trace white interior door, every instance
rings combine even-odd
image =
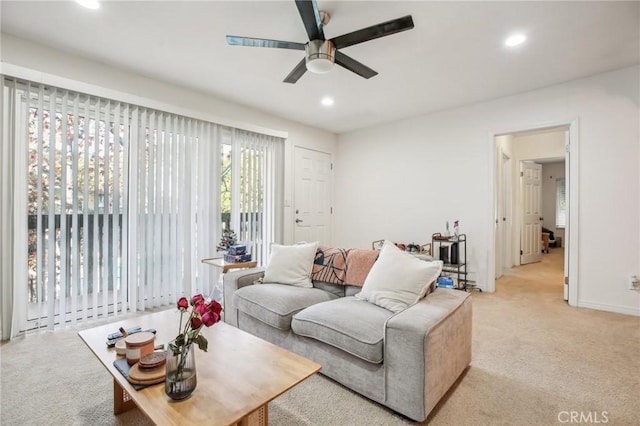
[[[541,225],[542,221],[541,210],[541,177],[542,165],[531,162],[521,162],[521,184],[522,208],[523,214],[521,230],[521,256],[520,263],[525,264],[542,261],[541,244]]]
[[[308,242],[317,241],[324,244],[331,244],[331,233],[332,167],[330,154],[299,147],[295,147],[294,162],[295,175],[294,180],[294,242],[304,241]]]

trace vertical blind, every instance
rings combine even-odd
[[[32,83],[6,79],[3,88],[3,109],[15,112],[15,116],[3,121],[8,130],[3,136],[3,146],[14,144],[13,186],[10,190],[14,194],[12,247],[3,243],[4,249],[14,251],[12,299],[3,299],[3,310],[10,304],[11,318],[3,313],[3,338],[6,324],[11,324],[11,334],[33,328],[53,328],[55,324],[65,324],[120,312],[126,309],[120,255],[127,237],[122,232],[123,211],[127,208],[123,191],[124,155],[130,142],[126,117],[128,105]]]
[[[129,294],[131,307],[135,309],[144,309],[173,303],[179,296],[200,293],[209,294],[219,272],[199,262],[203,258],[209,257],[215,250],[216,237],[219,233],[219,189],[217,185],[220,168],[215,159],[219,158],[218,129],[217,125],[153,110],[136,108],[133,115],[134,126],[138,134],[133,138],[131,155],[131,176],[137,181],[131,186],[129,211],[130,252],[128,256],[128,281],[138,284]]]
[[[232,229],[237,230],[237,238],[245,244],[259,264],[266,264],[268,259],[270,243],[274,241],[282,241],[282,209],[278,207],[283,205],[283,169],[281,161],[283,154],[283,146],[281,139],[269,136],[241,130],[235,128],[232,133],[232,158],[240,160],[232,162],[232,212],[231,223]]]
[[[283,140],[138,106],[5,77],[2,92],[2,194],[8,205],[2,209],[0,243],[2,250],[2,339],[30,329],[46,328],[170,304],[183,295],[210,294],[220,271],[200,262],[215,253],[220,234],[220,172],[221,133],[232,134],[234,182],[232,219],[240,231],[239,237],[253,248],[258,260],[266,259],[270,242],[281,237]]]

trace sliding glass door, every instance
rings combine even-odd
[[[94,318],[126,309],[127,296],[122,277],[126,272],[122,254],[125,250],[126,225],[123,221],[127,205],[125,185],[128,178],[126,155],[130,141],[130,130],[128,120],[128,107],[119,103],[57,89],[13,82],[13,89],[19,93],[17,107],[23,109],[26,122],[25,133],[16,135],[16,144],[19,150],[27,150],[26,182],[17,181],[16,187],[26,190],[26,230],[16,228],[17,232],[26,232],[27,246],[27,288],[24,297],[27,302],[24,310],[25,328],[53,327],[57,323],[73,323],[80,319]],[[23,123],[15,123],[17,128],[23,128]]]
[[[281,240],[283,140],[126,103],[5,77],[2,92],[1,153],[3,206],[1,219],[2,281],[2,339],[33,329],[47,328],[173,304],[181,295],[211,294],[220,272],[200,262],[215,255],[223,227],[231,225],[261,263],[266,262],[270,242]]]

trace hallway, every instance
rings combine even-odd
[[[504,275],[496,281],[496,293],[506,292],[512,294],[522,293],[524,295],[531,293],[536,293],[536,299],[552,300],[561,301],[567,303],[563,299],[564,248],[557,248],[551,247],[548,253],[542,254],[542,261],[525,265],[517,266],[504,271]]]

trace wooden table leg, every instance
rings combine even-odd
[[[114,386],[113,387],[114,413],[116,415],[135,407],[135,404],[128,393],[120,386],[118,382],[114,378],[113,382]]]
[[[268,426],[268,402],[240,420],[237,424],[237,426]]]

